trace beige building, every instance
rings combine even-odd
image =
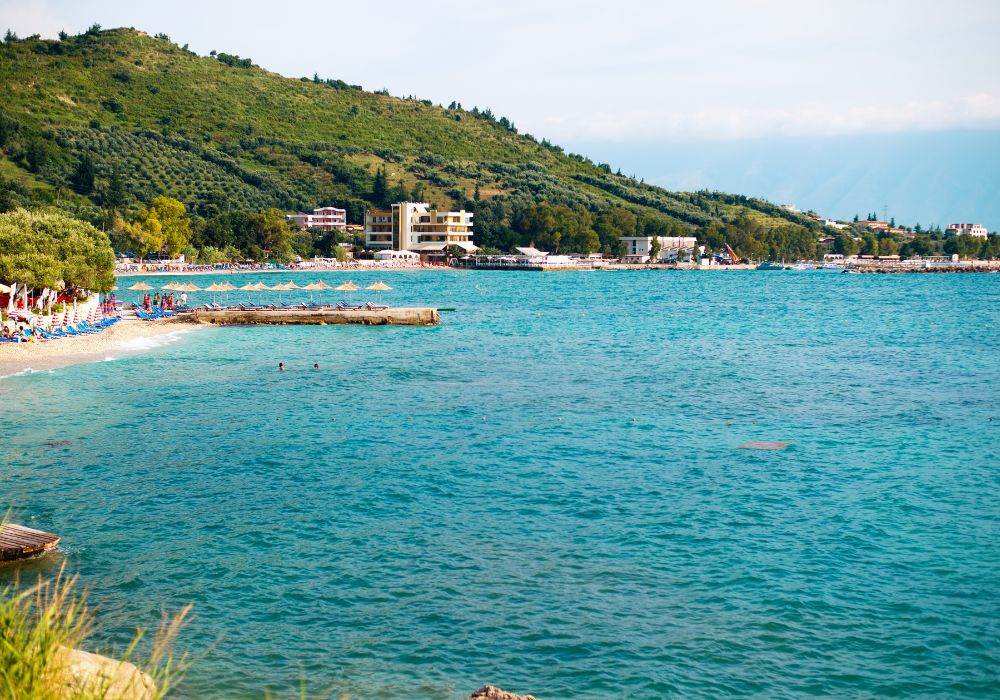
[[[649,260],[654,236],[624,236],[619,239],[625,244],[626,252],[623,260],[627,262],[659,262],[678,258],[681,251],[694,251],[698,240],[694,237],[667,237],[663,236],[655,237],[659,239],[660,250],[656,261]]]
[[[410,250],[424,257],[442,257],[447,246],[456,246],[470,253],[477,249],[473,242],[473,213],[464,210],[443,212],[433,209],[426,203],[404,202],[393,204],[390,210],[367,210],[365,217],[365,228],[366,246],[371,249]]]

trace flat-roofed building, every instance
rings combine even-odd
[[[377,249],[407,250],[419,253],[423,258],[442,257],[449,246],[456,246],[466,252],[474,252],[477,248],[473,243],[473,213],[464,210],[454,211],[440,211],[430,208],[428,203],[402,202],[392,205],[390,210],[370,210],[366,212],[365,223],[366,244],[368,248]]]
[[[655,262],[676,259],[681,251],[693,251],[697,244],[696,237],[636,236],[624,236],[619,239],[625,244],[626,250],[624,260],[631,262]],[[649,260],[652,244],[655,237],[659,240],[660,249],[656,261]]]
[[[946,235],[968,235],[981,238],[988,238],[988,230],[980,224],[968,223],[954,223],[947,226]]]
[[[393,210],[368,209],[365,213],[365,246],[370,249],[393,249]]]
[[[313,214],[299,213],[286,216],[302,229],[316,228],[326,231],[336,231],[345,232],[347,227],[346,216],[346,210],[330,206],[313,209]]]

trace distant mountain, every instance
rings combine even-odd
[[[254,65],[250,59],[224,54],[203,58],[167,40],[130,29],[101,30],[95,27],[82,35],[50,41],[32,37],[0,44],[0,178],[23,199],[54,202],[94,221],[109,207],[131,211],[160,193],[178,198],[203,217],[238,209],[306,210],[331,203],[346,205],[351,221],[359,222],[364,208],[404,196],[446,206],[476,206],[478,241],[488,243],[531,205],[542,202],[595,216],[616,207],[630,211],[638,220],[676,233],[698,231],[713,223],[750,219],[761,230],[812,222],[763,200],[711,192],[671,192],[612,172],[611,168],[519,132],[512,123],[485,110],[435,106],[429,102],[369,92],[335,79],[282,77]]]
[[[642,173],[649,182],[671,189],[715,189],[736,191],[816,210],[830,218],[845,218],[876,212],[881,218],[884,205],[899,223],[946,226],[949,222],[972,221],[986,225],[991,231],[1000,231],[1000,131],[994,130],[953,130],[949,131],[894,134],[772,138],[737,141],[652,142],[634,143],[584,142],[571,144],[595,158],[608,159],[629,172]]]

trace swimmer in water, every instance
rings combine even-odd
[[[284,366],[283,362],[279,362],[279,363],[278,367],[279,371],[284,371]]]
[[[314,363],[313,368],[314,369],[319,369],[319,367],[318,363]]]

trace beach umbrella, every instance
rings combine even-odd
[[[213,305],[216,301],[216,294],[220,291],[225,291],[221,284],[214,283],[203,289],[203,291],[209,291],[213,293]]]
[[[160,288],[161,290],[168,291],[176,291],[180,285],[176,282],[172,282]]]
[[[262,282],[259,282],[247,285],[252,291],[258,291],[258,300],[259,304],[262,303],[262,296],[261,292],[270,289],[267,285]]]
[[[360,288],[351,281],[350,280],[334,288],[336,291],[351,292],[358,291]]]
[[[189,282],[182,285],[183,289],[181,291],[187,292],[191,292],[202,291],[202,289],[193,283]]]
[[[218,285],[220,291],[228,293],[228,292],[233,291],[237,289],[234,285],[227,281]],[[224,298],[228,299],[228,295]]]
[[[127,289],[134,291],[149,291],[153,289],[151,286],[143,282],[139,282],[134,284]],[[74,298],[74,310],[75,308],[75,300]],[[74,323],[75,321],[78,319],[74,319]]]
[[[313,291],[319,291],[326,290],[331,288],[330,286],[321,281],[307,284],[301,289],[310,291],[310,300],[313,301]]]
[[[251,292],[260,290],[256,283],[248,283],[238,288],[241,291],[247,291]]]
[[[382,300],[381,299],[381,292],[386,291],[390,291],[393,289],[391,287],[380,281],[379,281],[367,287],[366,286],[366,290],[376,291],[376,296],[378,301]]]

